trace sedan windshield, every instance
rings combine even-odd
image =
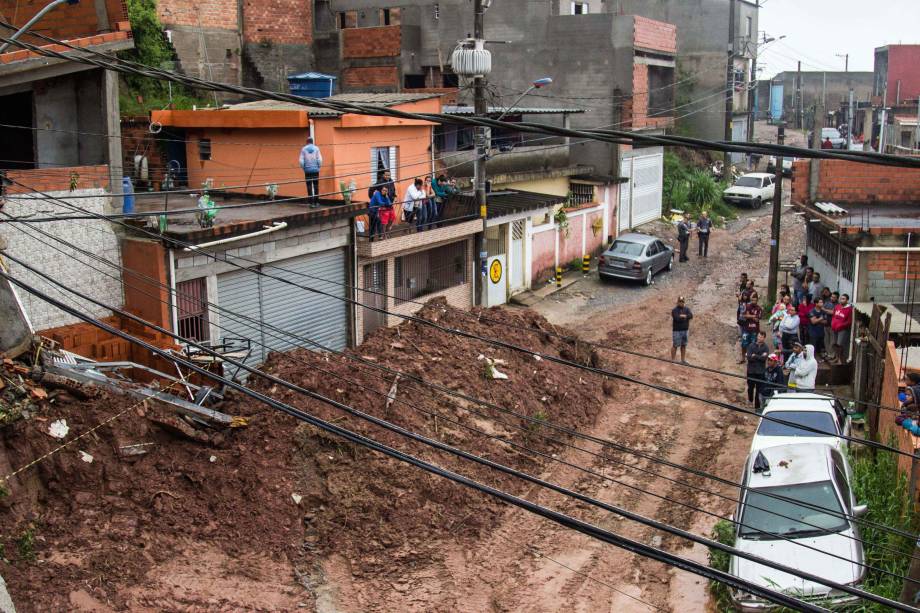
[[[609,251],[615,255],[638,256],[642,254],[645,246],[641,244],[617,240],[614,242]]]
[[[820,433],[763,419],[756,433],[760,436],[788,436],[792,437],[799,436],[807,437],[836,436],[837,432],[833,416],[827,413],[815,411],[776,411],[766,413],[771,417],[822,431]]]
[[[789,537],[802,536],[814,536],[839,532],[849,527],[844,517],[832,513],[842,514],[842,509],[833,485],[830,481],[755,489],[749,491],[742,510],[740,536],[756,540],[774,540],[781,536]],[[781,499],[773,496],[783,497],[790,500]],[[808,504],[813,506],[805,506],[799,502]],[[825,509],[830,512],[818,510]]]
[[[739,187],[754,187],[758,188],[761,187],[761,179],[754,177],[741,177],[735,182],[734,186]]]

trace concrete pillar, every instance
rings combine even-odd
[[[120,193],[123,173],[123,165],[120,123],[120,111],[118,93],[118,78],[115,72],[103,70],[103,112],[105,116],[105,124],[107,137],[107,160],[109,165],[110,189],[111,193]],[[115,202],[110,201],[109,207],[116,210]]]

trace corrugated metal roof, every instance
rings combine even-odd
[[[586,109],[574,108],[532,107],[516,107],[510,110],[503,107],[491,106],[488,109],[488,115],[500,115],[504,113],[512,115],[529,114],[561,114],[584,113]],[[475,115],[474,107],[463,105],[444,105],[443,110],[444,114],[457,115]]]
[[[554,195],[516,190],[502,190],[490,192],[487,196],[487,218],[492,219],[524,212],[550,208],[565,201],[565,196]]]
[[[432,93],[351,93],[347,94],[339,94],[325,98],[325,100],[348,103],[364,104],[387,107],[439,97],[442,94]],[[310,115],[319,116],[339,116],[342,112],[320,107],[300,105],[290,102],[285,102],[273,100],[259,100],[226,106],[226,110],[292,110],[307,111]]]

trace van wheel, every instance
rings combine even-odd
[[[645,277],[645,282],[644,282],[646,286],[650,286],[652,283],[653,274],[650,266]]]
[[[756,198],[754,201],[754,208],[759,210],[762,206],[763,202],[761,198]]]

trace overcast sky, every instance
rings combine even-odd
[[[766,79],[785,70],[795,70],[797,61],[802,60],[802,70],[844,70],[844,59],[835,55],[849,53],[849,69],[855,71],[873,71],[874,48],[890,44],[920,44],[920,0],[761,0],[760,26],[771,38],[786,35],[785,39],[767,45],[762,49],[758,64],[765,63],[767,68],[759,76]]]

